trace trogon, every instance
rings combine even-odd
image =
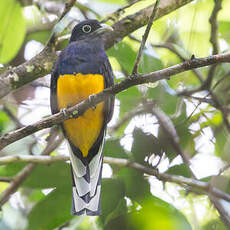
[[[93,95],[103,91],[105,88],[113,86],[114,83],[112,70],[107,56],[105,52],[103,35],[105,31],[112,30],[110,26],[101,24],[96,20],[85,20],[76,25],[73,30],[71,36],[68,46],[61,52],[53,68],[51,76],[51,109],[53,114],[77,104]],[[109,97],[108,99],[85,111],[81,116],[64,121],[61,126],[65,137],[68,141],[70,152],[72,179],[72,208],[71,212],[74,216],[83,214],[90,215],[101,215],[101,204],[100,199],[103,156],[102,152],[107,124],[111,119],[114,107],[114,97]]]

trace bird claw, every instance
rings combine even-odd
[[[89,96],[89,102],[92,103],[92,101],[95,96],[95,94],[93,94]],[[92,105],[91,107],[94,111],[96,109],[96,105]]]
[[[67,112],[66,108],[61,109],[61,112],[63,112],[64,116],[67,116]]]

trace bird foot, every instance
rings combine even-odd
[[[67,116],[67,112],[66,108],[64,108],[59,111],[63,112],[64,116]]]
[[[95,94],[93,94],[89,96],[89,102],[92,103],[93,99],[95,96]],[[91,107],[94,111],[96,109],[96,105],[92,105]]]

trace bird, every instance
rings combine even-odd
[[[54,63],[51,75],[50,94],[50,102],[52,114],[58,113],[60,111],[77,104],[86,99],[89,98],[105,89],[114,85],[114,79],[111,65],[106,54],[104,44],[104,33],[113,29],[109,25],[103,24],[96,20],[92,19],[88,19],[81,22],[73,28],[68,46],[62,50],[56,62]],[[86,110],[81,116],[64,121],[61,126],[64,135],[67,140],[69,148],[72,179],[72,202],[71,215],[82,215],[95,216],[101,214],[101,200],[100,196],[103,160],[103,148],[106,132],[107,124],[112,118],[114,107],[114,96],[110,96],[104,101]]]

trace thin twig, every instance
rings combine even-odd
[[[218,23],[217,18],[218,14],[221,9],[222,0],[214,0],[215,5],[214,6],[212,13],[209,20],[211,27],[211,32],[210,41],[212,45],[213,49],[213,50],[212,54],[214,55],[219,53],[218,33]],[[204,84],[207,89],[210,89],[212,82],[213,78],[215,75],[217,65],[212,65],[209,70],[208,73],[207,79],[205,80]]]
[[[4,176],[0,176],[0,182],[7,182],[7,183],[11,182],[12,178],[13,177]]]
[[[15,124],[16,126],[16,128],[20,128],[24,126],[23,125],[18,119],[11,111],[6,105],[3,105],[3,110]]]
[[[184,57],[175,49],[176,48],[172,45],[174,44],[169,43],[166,43],[162,44],[151,44],[153,47],[158,48],[164,48],[168,49],[179,57],[181,61],[185,61],[189,59]],[[204,78],[199,70],[195,69],[190,70],[192,71],[199,80],[202,83],[204,80]]]
[[[213,55],[218,53],[219,51],[218,34],[218,23],[217,19],[219,11],[222,9],[222,0],[214,0],[214,4],[215,4],[211,15],[209,20],[211,27],[211,34],[210,41],[212,45],[213,49]]]
[[[221,111],[221,112],[223,119],[224,122],[229,133],[230,133],[230,124],[228,118],[229,110],[222,106],[219,101],[215,94],[211,91],[209,91],[210,96],[211,94],[212,99],[215,104],[215,108],[216,108]]]
[[[224,172],[230,168],[230,163],[227,164],[220,169],[218,175],[220,175]]]
[[[57,23],[61,21],[64,17],[71,9],[75,3],[77,1],[75,0],[69,0],[65,3],[65,7]],[[46,47],[51,48],[53,48],[55,44],[57,36],[55,33],[52,33],[52,34],[48,41],[46,45]]]
[[[17,129],[20,128],[24,127],[24,126],[20,121],[12,112],[8,107],[9,106],[3,105],[3,111],[5,111],[10,118],[14,123],[15,124]],[[31,143],[30,142],[28,146],[29,152],[32,156],[33,153],[32,150],[34,145],[37,143],[37,139],[36,135],[32,134],[31,136],[33,137],[33,141]]]
[[[178,50],[176,50],[173,44],[168,42],[166,42],[162,44],[153,44],[151,43],[150,45],[155,48],[164,48],[169,50],[180,58],[181,61],[185,61],[189,60],[189,59],[183,56],[182,55]],[[201,83],[204,81],[203,77],[199,70],[195,69],[190,70],[194,73]],[[129,38],[137,42],[141,42],[140,40],[131,35],[129,35]]]
[[[214,91],[219,84],[223,81],[230,76],[230,71],[226,73],[222,78],[218,80],[212,88],[211,90]]]
[[[139,64],[143,51],[144,47],[146,42],[151,28],[153,23],[154,18],[156,14],[160,0],[156,0],[152,13],[150,17],[144,34],[142,38],[141,44],[139,48],[138,54],[137,54],[136,58],[132,72],[133,75],[137,74]]]
[[[102,23],[104,23],[110,20],[111,20],[115,22],[125,10],[126,9],[132,6],[138,2],[143,0],[135,0],[133,1],[121,8],[120,8],[114,12],[105,17],[101,22]]]

